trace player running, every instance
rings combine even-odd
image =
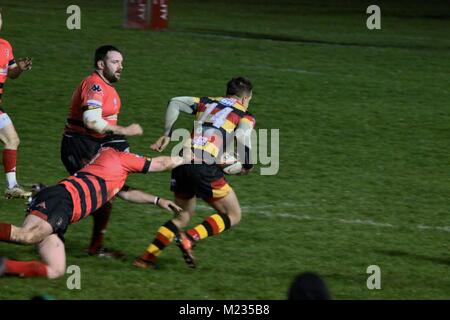
[[[36,244],[42,261],[16,261],[0,257],[0,276],[4,274],[26,277],[38,277],[57,278],[65,274],[66,266],[64,240],[63,236],[69,224],[73,224],[86,217],[112,199],[116,194],[126,200],[139,203],[153,203],[164,209],[178,211],[182,209],[172,202],[138,190],[127,190],[122,188],[129,173],[139,173],[156,172],[170,170],[180,165],[184,160],[180,157],[157,157],[152,159],[117,150],[117,148],[106,147],[101,149],[89,165],[71,176],[61,181],[56,185],[41,190],[33,199],[29,207],[29,213],[20,227],[0,222],[0,241],[10,242],[22,244]]]
[[[95,71],[91,75],[84,79],[73,93],[70,110],[61,144],[61,159],[69,174],[74,174],[93,158],[103,142],[116,140],[121,141],[127,136],[141,135],[143,131],[140,125],[134,123],[126,127],[117,125],[121,104],[121,100],[113,84],[119,81],[123,67],[123,56],[119,49],[109,44],[98,48],[95,53],[94,60]],[[92,214],[94,219],[92,238],[88,251],[90,255],[113,257],[120,257],[124,254],[103,248],[103,239],[112,209],[112,204],[108,202],[97,211]]]
[[[179,115],[180,111],[194,115],[196,119],[192,136],[190,149],[193,156],[193,163],[182,165],[172,171],[171,189],[174,193],[175,201],[184,211],[165,223],[157,232],[156,236],[143,255],[135,260],[134,265],[143,268],[155,266],[156,259],[167,246],[175,239],[182,252],[186,262],[191,267],[195,267],[195,261],[192,253],[192,249],[197,241],[222,232],[239,223],[241,216],[241,209],[236,194],[226,180],[223,171],[215,164],[220,163],[221,154],[230,144],[234,144],[234,132],[237,141],[243,148],[238,146],[238,150],[245,150],[244,154],[239,154],[243,161],[243,174],[247,174],[253,167],[250,157],[251,153],[249,136],[255,125],[255,118],[247,111],[252,95],[252,84],[248,79],[241,77],[230,79],[227,85],[226,96],[213,98],[209,97],[196,98],[192,97],[179,97],[171,99],[166,110],[164,135],[159,138],[151,147],[154,151],[163,151],[169,143],[172,129]],[[202,198],[217,212],[208,217],[200,224],[184,232],[177,231],[186,227],[194,214],[196,206],[196,197]]]
[[[8,41],[0,37],[0,140],[4,146],[3,153],[3,161],[4,171],[6,175],[6,189],[4,194],[7,199],[16,198],[28,198],[31,194],[31,192],[26,191],[18,184],[16,174],[17,152],[20,141],[17,133],[11,119],[3,109],[2,98],[5,83],[8,78],[15,79],[19,77],[23,72],[31,69],[32,65],[32,58],[26,58],[15,60],[14,57],[12,47]],[[0,32],[2,27],[2,16],[0,12]]]

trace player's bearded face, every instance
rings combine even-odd
[[[112,83],[116,82],[120,80],[121,73],[123,69],[122,63],[123,59],[122,55],[118,52],[114,51],[110,51],[105,58],[104,63],[103,75],[108,81]]]

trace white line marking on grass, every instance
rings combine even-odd
[[[372,220],[351,219],[333,218],[328,218],[295,213],[281,212],[279,211],[288,208],[299,207],[299,205],[292,203],[281,203],[276,205],[268,204],[246,205],[241,206],[244,212],[249,210],[251,214],[256,214],[271,218],[279,218],[295,220],[321,221],[342,223],[343,224],[350,224],[372,226],[386,228],[391,228],[404,227],[412,229],[418,229],[422,231],[428,230],[429,231],[433,231],[450,232],[450,226],[429,226],[421,224],[416,226],[411,227],[402,225],[394,225],[390,223],[377,222]],[[211,210],[211,207],[204,205],[198,205],[197,208],[201,210]],[[278,212],[276,213],[267,210],[274,209],[275,207]]]
[[[371,220],[365,220],[355,219],[351,220],[343,219],[335,219],[338,221],[342,223],[351,224],[357,224],[370,225],[382,227],[393,227],[393,225],[388,223],[383,223],[375,222]]]
[[[416,226],[419,228],[417,229],[426,230],[437,230],[439,231],[450,232],[450,226],[430,226],[422,225],[423,224]]]
[[[309,71],[297,68],[276,68],[278,67],[259,65],[261,66],[247,65],[246,65],[241,66],[245,68],[258,69],[262,69],[274,71],[285,72],[289,72],[307,74],[314,74],[319,75],[323,73]]]

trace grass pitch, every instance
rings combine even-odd
[[[148,146],[161,134],[166,103],[170,97],[182,95],[222,95],[227,80],[236,75],[245,75],[253,81],[255,87],[250,109],[257,119],[257,129],[280,129],[280,170],[276,176],[259,176],[260,165],[250,177],[229,177],[243,208],[243,221],[231,231],[199,243],[196,252],[199,262],[198,270],[187,269],[176,246],[169,247],[161,257],[159,270],[137,270],[130,263],[144,250],[156,231],[171,216],[153,207],[116,201],[106,240],[107,246],[121,249],[127,253],[127,261],[113,261],[87,257],[84,253],[91,234],[91,217],[70,227],[66,235],[67,265],[79,265],[82,271],[81,290],[67,290],[65,276],[59,280],[0,278],[0,299],[27,299],[34,295],[46,293],[60,299],[285,299],[288,286],[297,273],[310,270],[322,275],[335,299],[450,299],[449,254],[450,225],[448,216],[450,101],[448,66],[450,59],[449,16],[445,1],[436,1],[429,5],[408,1],[393,3],[378,1],[382,11],[382,29],[371,31],[366,28],[366,1],[303,2],[291,1],[170,1],[170,30],[163,32],[122,29],[122,1],[76,1],[82,11],[82,30],[66,30],[66,9],[73,1],[23,1],[3,0],[2,5],[5,22],[1,35],[12,43],[16,57],[28,55],[34,58],[33,70],[18,80],[6,83],[4,106],[12,118],[21,138],[18,168],[19,181],[24,184],[40,181],[51,185],[67,175],[59,159],[59,145],[72,91],[92,69],[93,51],[101,44],[111,43],[123,49],[125,70],[117,87],[122,100],[120,124],[139,123],[144,127],[144,136],[129,139],[134,152],[153,155]],[[130,176],[130,184],[170,199],[168,173]],[[22,223],[24,206],[21,200],[0,200],[0,221]],[[0,255],[18,259],[35,259],[34,248],[0,243]],[[368,265],[378,265],[381,269],[381,290],[367,290]],[[201,201],[195,224],[213,212]],[[192,118],[183,114],[177,126],[190,128]]]

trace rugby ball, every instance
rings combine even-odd
[[[233,175],[238,174],[242,171],[242,164],[237,157],[229,153],[224,153],[222,157],[222,162],[220,166],[221,166],[222,170],[225,174]]]

